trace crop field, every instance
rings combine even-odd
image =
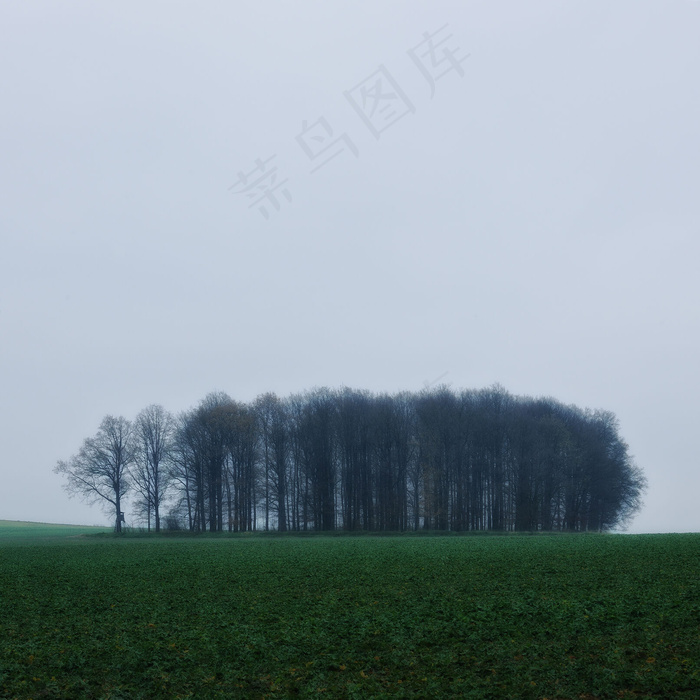
[[[84,526],[48,524],[44,523],[0,520],[0,542],[25,543],[34,543],[41,539],[72,537],[99,532],[105,533],[111,532],[111,528]]]
[[[266,536],[137,538],[87,535],[31,542],[0,538],[0,698],[130,698],[435,697],[564,699],[623,698],[700,698],[700,535],[588,535],[272,537]]]

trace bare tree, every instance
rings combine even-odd
[[[168,477],[171,484],[178,495],[178,499],[174,506],[174,510],[182,510],[187,516],[187,526],[190,531],[198,531],[200,522],[197,517],[197,491],[199,482],[198,473],[198,460],[191,434],[190,425],[191,419],[189,413],[182,413],[176,418],[173,440],[168,462]]]
[[[129,489],[128,469],[134,458],[134,433],[131,423],[123,417],[105,416],[96,435],[85,440],[78,453],[66,461],[59,461],[54,469],[55,473],[65,475],[68,481],[63,487],[72,495],[80,495],[86,502],[93,504],[99,502],[115,513],[115,532],[122,532],[122,499]]]
[[[228,529],[234,531],[251,531],[257,529],[257,512],[258,454],[259,430],[255,410],[246,404],[234,402],[218,410],[217,421],[224,440],[226,461],[223,474],[226,486]]]
[[[151,516],[153,516],[156,533],[160,532],[160,514],[168,483],[168,472],[164,467],[171,450],[175,424],[172,415],[160,405],[151,405],[140,412],[134,422],[135,441],[136,445],[135,458],[130,468],[130,472],[134,485],[142,497],[142,508],[148,524],[149,532],[151,525]]]
[[[273,393],[266,393],[255,399],[254,408],[257,419],[257,430],[259,437],[259,452],[260,470],[264,492],[261,496],[264,508],[264,526],[267,531],[276,514],[276,526],[281,533],[288,529],[289,470],[290,463],[291,441],[288,412],[285,404]]]

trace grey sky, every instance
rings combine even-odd
[[[550,395],[564,402],[612,410],[651,487],[630,532],[699,531],[698,396],[700,172],[700,3],[689,0],[494,0],[410,2],[49,2],[25,0],[0,6],[0,518],[83,523],[107,523],[104,514],[67,498],[52,467],[75,452],[108,413],[130,417],[155,402],[175,412],[191,407],[213,389],[247,401],[268,390],[283,395],[317,386],[349,386],[377,391],[417,390],[443,373],[455,389],[500,383],[513,394]],[[375,137],[343,94],[371,77],[382,65],[414,108]],[[432,86],[406,52],[447,24],[434,41],[466,61]],[[333,133],[321,146],[345,135],[353,144],[312,174],[323,158],[309,159],[296,137],[322,117]],[[268,199],[252,207],[237,180],[275,154],[279,212]]]

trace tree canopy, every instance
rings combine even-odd
[[[151,406],[138,416],[133,427],[124,419],[105,418],[96,438],[86,440],[78,455],[55,468],[68,476],[67,488],[93,500],[101,500],[119,510],[120,500],[132,482],[140,495],[137,512],[159,529],[164,505],[168,504],[167,527],[183,527],[195,532],[268,530],[325,531],[338,529],[376,531],[432,530],[449,531],[603,531],[622,526],[639,510],[646,481],[619,433],[619,423],[611,411],[581,409],[550,398],[515,397],[498,385],[486,389],[454,391],[445,386],[417,393],[375,394],[362,390],[321,388],[283,398],[267,393],[248,405],[220,392],[207,395],[198,405],[174,418],[160,406]]]

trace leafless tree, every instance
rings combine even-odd
[[[85,440],[78,453],[66,461],[59,461],[53,472],[67,476],[67,482],[64,487],[71,495],[80,495],[88,504],[100,503],[115,513],[115,532],[122,532],[122,500],[129,489],[128,469],[134,459],[134,431],[131,423],[123,417],[105,416],[96,435]]]
[[[290,441],[287,411],[284,404],[274,393],[267,393],[257,398],[254,405],[260,442],[259,451],[264,494],[263,499],[265,524],[265,531],[270,528],[270,515],[277,515],[277,529],[282,532],[287,531],[288,472]]]
[[[172,415],[160,405],[151,405],[140,412],[134,422],[135,442],[135,458],[130,468],[130,473],[135,487],[141,495],[142,507],[150,532],[151,524],[151,516],[153,516],[156,533],[160,532],[160,521],[161,507],[164,501],[168,484],[168,471],[165,466],[171,452],[175,425]]]

